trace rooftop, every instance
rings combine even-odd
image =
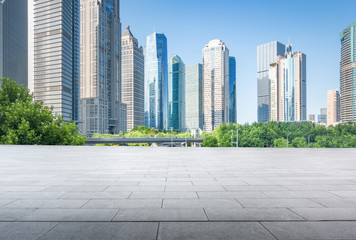
[[[356,239],[356,149],[231,149],[128,147],[61,147],[25,146],[0,146],[0,225],[1,239],[114,239],[156,240],[191,239],[197,240],[240,239]]]

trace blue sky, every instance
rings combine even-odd
[[[238,96],[239,106],[239,123],[254,122],[257,118],[257,106],[256,51],[257,45],[276,40],[286,44],[289,38],[295,51],[303,51],[307,56],[308,113],[318,114],[321,107],[326,107],[326,99],[327,89],[339,89],[340,32],[351,23],[356,21],[356,0],[277,0],[270,1],[262,0],[175,0],[121,0],[121,20],[124,28],[129,24],[133,33],[141,45],[145,45],[146,36],[154,31],[164,33],[168,39],[168,55],[178,54],[187,65],[202,63],[202,49],[210,40],[218,38],[224,41],[230,50],[230,55],[237,57]]]

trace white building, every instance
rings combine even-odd
[[[203,109],[204,131],[211,132],[217,127],[224,123],[229,123],[229,51],[225,44],[220,40],[212,40],[203,50]]]
[[[340,94],[339,90],[329,90],[327,94],[327,126],[331,126],[335,125],[340,122]]]

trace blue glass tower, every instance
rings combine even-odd
[[[145,125],[150,128],[163,129],[167,129],[168,93],[168,85],[167,52],[167,39],[164,34],[153,33],[147,37],[147,41],[145,51]]]
[[[185,65],[179,56],[175,55],[170,58],[168,65],[168,129],[172,129],[180,132],[185,131]]]
[[[237,123],[237,92],[236,85],[237,87],[236,76],[236,61],[235,57],[229,57],[229,122],[232,123]]]

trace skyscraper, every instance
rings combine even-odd
[[[59,0],[55,1],[49,0],[34,0],[34,92],[35,100],[40,100],[47,106],[53,106],[53,113],[62,115],[65,121],[73,120],[76,123],[79,119],[79,99],[80,55],[80,0],[74,0],[70,1],[64,0]]]
[[[80,78],[81,86],[80,90],[81,100],[80,99],[82,125],[81,129],[84,134],[90,136],[96,133],[110,133],[115,134],[126,130],[125,106],[121,102],[121,25],[119,11],[119,0],[108,0],[104,1],[90,0],[81,0],[81,34],[82,38],[80,47],[81,51],[81,57]]]
[[[342,32],[340,36],[341,40],[341,49],[340,88],[340,102],[341,120],[343,123],[352,122],[356,122],[356,53],[355,49],[356,43],[356,21],[350,25]]]
[[[8,0],[6,1],[0,1],[0,78],[9,78],[27,87],[28,85],[28,11],[28,5],[27,0]]]
[[[321,108],[320,110],[320,114],[318,116],[318,122],[319,124],[323,124],[326,125],[327,123],[327,109],[325,108]]]
[[[130,131],[134,128],[138,126],[144,126],[145,123],[144,118],[144,61],[143,48],[139,46],[138,41],[132,34],[128,25],[122,37],[122,102],[127,105],[127,131]]]
[[[285,56],[285,45],[279,42],[276,41],[260,45],[257,48],[257,74],[258,96],[258,122],[265,122],[269,121],[270,117],[270,87],[269,70],[271,64],[277,61],[277,56]]]
[[[203,107],[204,129],[207,132],[212,132],[217,127],[224,123],[228,123],[229,119],[229,51],[225,44],[220,40],[212,40],[203,50]]]
[[[287,52],[284,57],[278,56],[276,62],[271,64],[271,69],[269,70],[270,90],[270,121],[276,121],[292,122],[295,121],[305,121],[307,117],[306,98],[306,55],[300,52],[292,52],[292,45],[287,45]]]
[[[236,61],[235,57],[229,57],[229,122],[232,123],[237,123],[237,90],[236,71]]]
[[[337,90],[329,90],[327,94],[327,126],[330,126],[335,125],[335,124],[340,122],[340,92]]]
[[[316,120],[315,115],[316,114],[310,114],[309,113],[308,118],[307,120],[313,123],[315,123]]]
[[[199,131],[203,129],[203,111],[202,100],[203,96],[202,87],[203,72],[202,68],[202,64],[195,64],[186,68],[186,87],[185,85],[186,93],[185,99],[186,107],[186,128],[190,131]]]
[[[167,57],[167,39],[164,34],[154,33],[147,37],[147,41],[145,51],[145,125],[150,128],[163,129],[167,129],[167,122],[168,100],[167,96],[168,92],[168,80]]]
[[[169,59],[168,66],[168,130],[171,129],[181,132],[185,131],[185,65],[179,56],[174,55]]]

